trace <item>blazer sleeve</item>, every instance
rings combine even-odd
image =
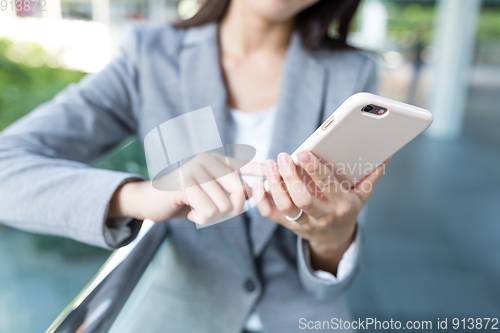
[[[111,221],[106,222],[109,201],[117,188],[126,182],[141,178],[136,175],[92,168],[90,164],[103,157],[125,139],[136,132],[137,122],[136,115],[139,103],[138,82],[135,57],[138,43],[137,32],[131,31],[122,46],[122,53],[99,73],[86,76],[80,83],[70,86],[56,96],[53,100],[42,105],[0,133],[0,221],[10,226],[32,232],[52,234],[73,238],[79,241],[98,246],[115,248],[127,244],[137,235],[142,222],[137,220]]]
[[[333,281],[316,276],[309,264],[310,260],[304,256],[309,255],[309,251],[305,251],[304,247],[307,241],[298,236],[297,243],[298,254],[297,261],[299,277],[304,289],[319,299],[334,298],[338,297],[343,294],[352,283],[360,266],[362,245],[363,245],[363,237],[361,229],[358,226],[356,236],[357,248],[357,254],[354,260],[353,267],[347,276],[338,281]]]
[[[305,258],[305,252],[303,248],[303,239],[298,236],[297,245],[297,265],[299,278],[304,289],[319,299],[330,298],[334,298],[339,296],[346,291],[353,281],[358,271],[361,264],[362,258],[364,239],[363,227],[366,214],[362,213],[358,218],[357,233],[356,237],[358,249],[354,266],[349,275],[339,282],[334,282],[316,277],[307,263],[310,261]],[[360,69],[353,93],[363,92],[376,93],[378,83],[377,68],[376,63],[373,58],[363,55],[363,61],[359,67]]]

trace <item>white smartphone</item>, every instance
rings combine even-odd
[[[321,161],[333,169],[338,180],[343,183],[347,182],[353,186],[426,129],[432,124],[433,116],[428,110],[372,94],[366,93],[358,93],[348,98],[291,156],[296,164],[298,164],[297,153],[303,150],[308,150],[315,154]]]

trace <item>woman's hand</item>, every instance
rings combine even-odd
[[[267,178],[270,188],[270,193],[266,194],[262,181],[258,180],[254,182],[253,194],[261,215],[270,219],[282,225],[309,242],[311,248],[312,262],[315,269],[320,269],[336,274],[338,264],[343,254],[354,240],[356,228],[356,220],[360,211],[371,195],[374,187],[384,173],[385,163],[376,169],[353,187],[345,189],[336,178],[333,171],[313,154],[307,151],[302,151],[297,155],[301,166],[296,166],[288,154],[283,153],[278,156],[279,165],[273,160],[267,161]],[[296,221],[288,221],[285,216],[294,217],[298,215],[300,209],[304,210],[302,216]]]
[[[165,176],[166,181],[175,188],[174,182],[181,182],[183,191],[162,191],[154,188],[150,181],[132,182],[124,185],[116,191],[111,201],[108,217],[131,217],[139,219],[149,219],[160,222],[173,218],[186,217],[197,224],[206,225],[238,215],[243,211],[245,201],[251,194],[251,189],[239,176],[234,167],[244,165],[240,170],[242,175],[262,176],[266,173],[263,165],[251,162],[247,163],[217,154],[204,153],[197,156],[177,170]]]

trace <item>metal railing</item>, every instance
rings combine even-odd
[[[156,224],[149,220],[145,220],[141,229],[136,239],[128,245],[113,252],[95,276],[63,311],[46,331],[46,333],[87,333],[108,332],[124,305],[166,237],[167,233],[167,227],[165,223]]]

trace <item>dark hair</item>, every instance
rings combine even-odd
[[[320,0],[320,1],[305,9],[295,16],[294,28],[300,35],[305,48],[311,50],[323,45],[329,48],[349,48],[347,40],[350,24],[359,4],[360,0]],[[226,12],[231,0],[205,0],[199,11],[192,18],[174,23],[177,28],[186,28],[200,26],[212,22],[220,21]],[[333,39],[327,35],[332,24],[336,25],[336,35]]]

